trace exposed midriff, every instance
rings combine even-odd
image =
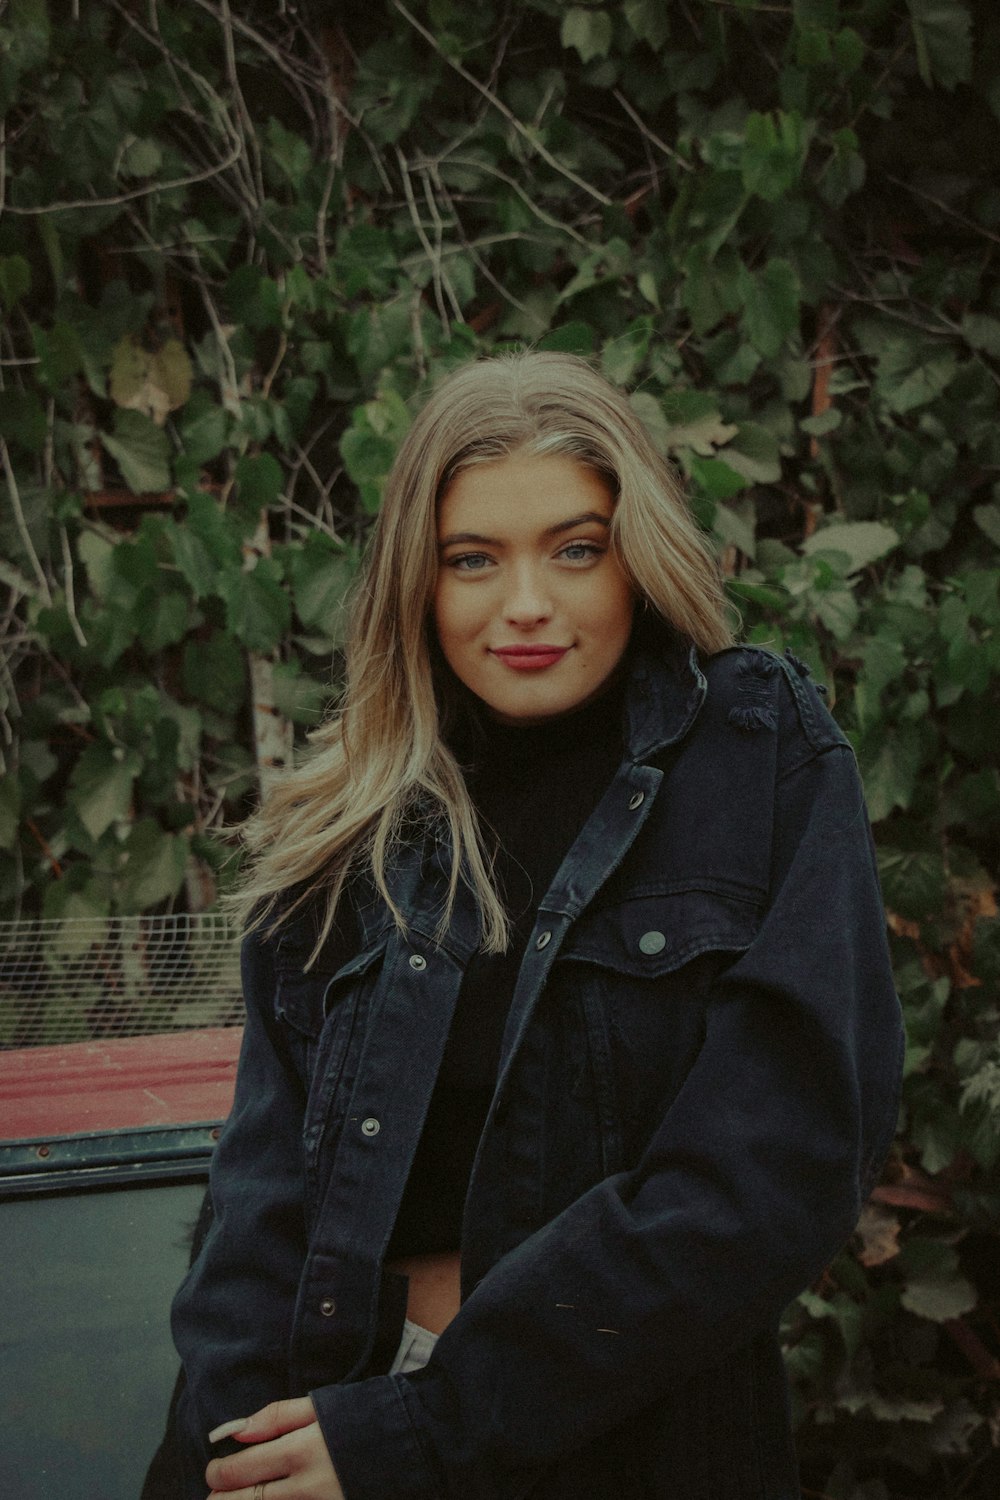
[[[387,1263],[389,1270],[405,1275],[409,1280],[406,1316],[413,1322],[439,1335],[460,1309],[460,1256],[457,1250],[400,1257]]]

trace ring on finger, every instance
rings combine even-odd
[[[252,1495],[252,1500],[264,1500],[264,1493],[267,1481],[263,1482],[259,1482],[255,1484]]]

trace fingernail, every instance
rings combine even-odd
[[[208,1441],[214,1444],[227,1437],[235,1435],[249,1425],[249,1418],[241,1418],[228,1421],[209,1432]]]

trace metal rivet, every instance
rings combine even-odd
[[[425,958],[419,954],[412,954],[409,959],[409,964],[411,968],[417,971],[423,971],[427,966]]]
[[[541,932],[536,940],[536,948],[540,950],[545,948],[551,940],[552,933],[548,930]]]
[[[369,1137],[373,1137],[379,1133],[380,1129],[380,1122],[373,1117],[369,1117],[362,1122],[361,1129],[363,1134]]]
[[[331,1317],[336,1311],[336,1303],[333,1298],[327,1297],[322,1300],[320,1304],[320,1311],[323,1317]]]
[[[645,933],[640,937],[638,946],[642,954],[653,955],[660,953],[666,945],[665,935],[661,931],[652,930]]]
[[[637,791],[631,797],[628,805],[630,810],[635,810],[640,807],[644,800],[644,793],[641,791]]]

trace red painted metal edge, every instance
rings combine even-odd
[[[232,1027],[191,1031],[174,1034],[102,1040],[0,1052],[0,1140],[52,1138],[94,1131],[177,1125],[224,1119],[230,1110],[242,1028]]]

